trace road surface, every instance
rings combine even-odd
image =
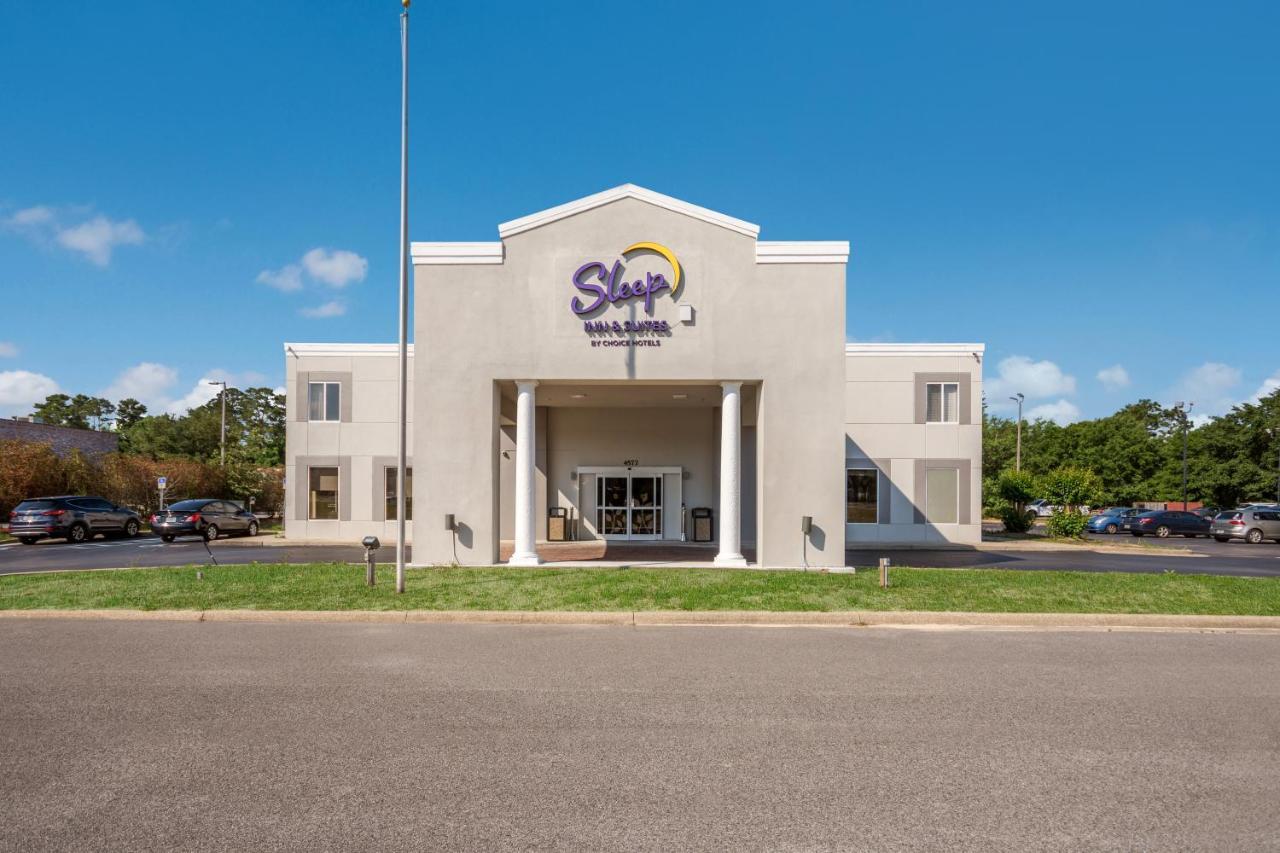
[[[1276,849],[1280,824],[1280,635],[857,629],[647,628],[465,625],[63,621],[0,619],[0,803],[0,850],[455,849],[671,850],[902,849]]]

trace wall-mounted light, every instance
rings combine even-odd
[[[584,399],[588,396],[584,393],[575,393],[570,395],[572,399]]]
[[[678,400],[683,400],[688,399],[688,393],[674,393],[672,395],[673,399]]]

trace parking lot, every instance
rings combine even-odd
[[[1219,543],[1204,538],[1172,540],[1166,544],[1103,553],[1079,546],[1064,546],[1056,550],[1027,550],[994,542],[978,548],[866,548],[847,551],[846,564],[861,567],[874,567],[880,557],[887,557],[897,566],[953,568],[996,568],[1016,570],[1066,570],[1154,573],[1165,572],[1280,578],[1280,543],[1250,545],[1240,542]],[[0,543],[0,574],[47,571],[198,565],[262,562],[283,563],[363,561],[365,552],[358,545],[279,544],[280,540],[270,536],[220,539],[207,549],[199,539],[189,538],[167,544],[146,534],[133,540],[101,539],[76,545],[50,540],[30,547],[15,543]],[[1133,544],[1132,536],[1089,536],[1090,544],[1101,546]],[[379,562],[394,560],[394,549],[388,544],[379,551]]]

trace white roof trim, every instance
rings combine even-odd
[[[756,245],[756,261],[761,264],[776,263],[827,263],[842,264],[847,263],[850,250],[849,241],[758,241]]]
[[[413,265],[492,264],[503,264],[504,248],[502,242],[462,242],[452,243],[430,242],[412,242],[410,251]]]
[[[396,356],[400,346],[396,343],[295,343],[285,342],[284,347],[286,355],[300,356]],[[413,356],[414,344],[410,342],[407,346],[409,357]]]
[[[981,343],[846,343],[845,350],[847,355],[915,356],[963,356],[984,355],[985,345]]]
[[[630,184],[625,184],[608,190],[500,224],[499,235],[502,239],[626,198],[634,198],[659,207],[729,229],[742,235],[754,238],[758,236],[760,226]]]

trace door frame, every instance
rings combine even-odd
[[[672,497],[676,498],[674,511],[679,512],[682,499],[683,483],[683,468],[679,466],[600,466],[582,465],[575,468],[578,489],[577,502],[580,511],[583,504],[581,490],[583,475],[593,476],[599,483],[603,477],[626,477],[628,481],[627,491],[630,502],[631,482],[632,477],[649,477],[656,478],[663,482],[663,501],[653,507],[662,511],[662,523],[655,534],[632,534],[631,529],[631,514],[636,507],[626,506],[628,533],[624,534],[604,534],[592,518],[592,522],[598,536],[605,541],[625,541],[636,542],[664,540],[668,516],[672,506]],[[681,477],[679,494],[671,496],[665,486],[665,475],[677,475]],[[596,506],[597,511],[603,508],[597,501]]]

